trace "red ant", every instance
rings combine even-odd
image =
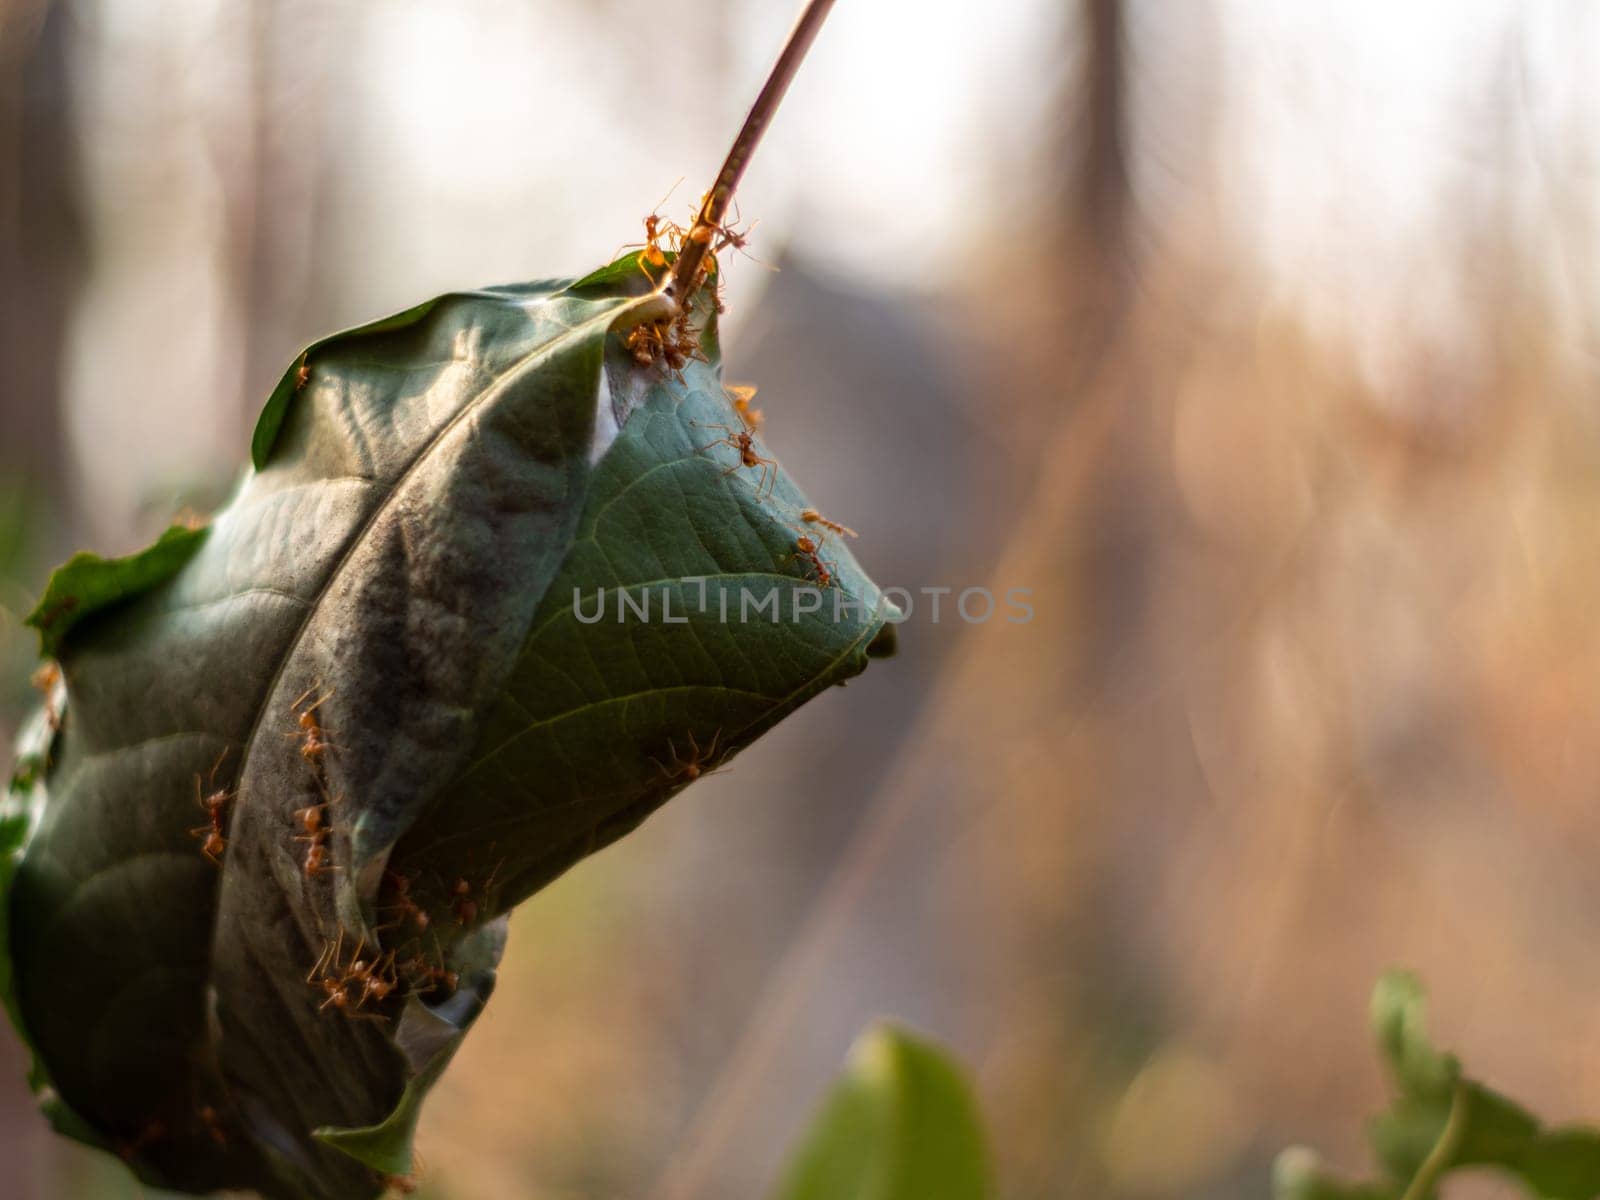
[[[332,870],[337,869],[327,864],[328,849],[323,841],[315,841],[308,847],[303,866],[304,873],[308,878],[316,876],[326,870]]]
[[[826,518],[814,507],[803,508],[800,515],[802,521],[811,524],[819,525],[837,534],[854,538],[859,536],[856,531]]]
[[[778,465],[776,460],[762,456],[754,448],[754,435],[747,429],[741,428],[736,430],[728,426],[715,424],[703,425],[698,422],[690,422],[699,427],[725,430],[725,436],[696,449],[699,454],[725,443],[739,452],[739,461],[721,472],[725,476],[731,475],[743,467],[755,468],[759,473],[757,496],[770,492],[775,485]]]
[[[419,954],[400,964],[401,969],[412,975],[419,976],[427,983],[426,987],[417,989],[421,992],[430,992],[441,983],[447,991],[455,991],[459,984],[459,978],[456,972],[443,967],[435,967]]]
[[[671,758],[672,770],[660,762],[655,763],[670,784],[682,780],[685,784],[694,782],[704,775],[716,773],[703,768],[716,758],[716,747],[722,730],[718,730],[705,748],[699,748],[691,730],[687,735],[691,756],[686,760],[680,757],[672,741],[668,740],[668,747]]]
[[[417,987],[414,979],[419,978],[426,983],[425,987],[416,988],[420,992],[431,992],[442,983],[447,991],[454,992],[459,984],[459,974],[442,965],[435,967],[420,951],[399,965],[399,970],[413,979],[413,987]],[[434,938],[435,950],[442,964],[444,960],[443,954]]]
[[[308,843],[303,869],[306,876],[311,877],[331,868],[327,864],[328,849],[326,842],[331,830],[325,822],[328,801],[318,803],[295,810],[294,820],[306,832],[295,837],[295,841]]]
[[[710,252],[707,260],[729,246],[743,253],[757,222],[752,223],[742,231],[736,228],[739,218],[736,201],[732,219],[717,223],[707,219],[706,208],[712,196],[709,192],[702,200],[695,220],[687,234],[680,237],[681,242],[691,241],[708,246]],[[709,260],[701,269],[701,278],[695,281],[695,288],[703,281],[703,275],[710,267]]]
[[[306,977],[307,984],[322,991],[324,998],[318,1009],[319,1013],[330,1008],[349,1016],[361,1016],[376,1020],[384,1019],[376,1014],[358,1014],[351,1006],[350,986],[357,985],[361,987],[356,1000],[356,1009],[370,996],[383,999],[395,985],[394,977],[383,975],[382,961],[370,965],[359,957],[364,944],[364,939],[348,966],[340,967],[339,961],[342,945],[343,929],[335,940],[327,946]]]
[[[400,920],[394,925],[402,925],[408,920],[414,923],[417,929],[424,932],[428,930],[430,919],[428,913],[418,905],[410,896],[412,877],[390,870],[385,872],[385,877],[393,889],[396,899],[394,904],[387,907],[384,911],[400,911]]]
[[[477,923],[480,909],[479,901],[472,899],[473,888],[467,879],[463,877],[458,879],[451,889],[454,913],[459,926],[467,927]],[[487,895],[493,885],[503,860],[494,869],[478,890],[487,903]]]
[[[669,327],[665,323],[647,322],[634,327],[624,339],[624,345],[630,351],[635,362],[641,366],[648,366],[663,359],[671,370],[678,371],[689,361],[679,346]]]
[[[643,220],[646,234],[646,242],[642,244],[635,243],[622,246],[611,256],[613,261],[619,257],[622,251],[636,247],[642,248],[639,257],[641,270],[645,269],[646,264],[660,269],[666,265],[666,257],[661,244],[663,239],[668,240],[674,250],[681,244],[684,234],[682,228],[670,220],[658,215],[658,211],[668,200],[681,182],[681,177]]]
[[[658,361],[663,361],[671,372],[680,372],[692,358],[705,359],[699,350],[697,338],[690,322],[691,313],[686,308],[670,321],[645,322],[630,330],[623,341],[638,366],[649,366]]]
[[[293,816],[296,824],[300,825],[310,837],[320,839],[319,835],[326,835],[325,823],[327,802],[324,801],[295,810]]]
[[[298,393],[309,383],[311,372],[308,361],[308,354],[303,354],[298,362],[295,375],[294,392]]]
[[[764,413],[759,409],[752,408],[751,404],[757,393],[757,387],[748,385],[731,385],[725,388],[733,408],[747,429],[753,431],[759,429],[764,422]]]
[[[117,1153],[125,1162],[132,1163],[145,1148],[167,1137],[167,1128],[165,1122],[157,1118],[148,1121],[133,1139],[119,1142],[117,1146]]]
[[[213,790],[203,796],[200,773],[196,773],[194,778],[197,804],[208,814],[209,821],[188,831],[191,837],[203,837],[201,852],[215,864],[219,864],[226,847],[223,829],[223,810],[233,794],[225,788]],[[209,789],[214,787],[215,775],[232,747],[225,747],[208,774],[205,787]]]
[[[820,557],[821,541],[805,534],[797,536],[795,544],[795,552],[786,557],[786,561],[798,558],[804,559],[815,573],[815,580],[820,587],[836,586],[836,564],[824,560]]]
[[[325,694],[303,709],[299,706],[316,690],[317,685],[313,685],[292,703],[291,708],[295,712],[298,730],[287,736],[302,738],[301,753],[307,762],[318,765],[332,746],[315,711],[332,697],[332,693]]]
[[[674,242],[681,242],[683,236],[681,228],[666,218],[659,217],[653,210],[644,220],[647,240],[640,255],[641,264],[648,263],[651,267],[664,268],[667,260],[660,244],[663,235]]]
[[[355,1003],[358,1010],[369,998],[379,1002],[387,998],[397,984],[394,969],[394,951],[370,964],[360,958],[364,945],[364,940],[359,946],[341,981],[344,986],[358,985],[360,989]]]
[[[411,1172],[404,1175],[384,1175],[381,1181],[386,1188],[403,1195],[413,1195],[422,1185],[422,1178],[428,1169],[419,1152],[414,1152],[414,1159]]]
[[[733,217],[719,224],[709,224],[709,230],[717,237],[712,246],[712,252],[717,253],[730,246],[743,253],[750,237],[759,221],[753,221],[742,232],[736,228],[741,218],[737,200],[733,200]]]
[[[217,1109],[209,1104],[198,1109],[197,1115],[204,1131],[218,1147],[226,1147],[229,1140]]]
[[[306,977],[307,984],[322,990],[326,998],[318,1007],[319,1012],[332,1008],[344,1013],[348,1006],[349,997],[342,978],[336,979],[328,973],[328,966],[336,967],[343,934],[342,928],[336,941],[328,944]]]
[[[54,691],[63,677],[58,661],[49,660],[37,668],[30,677],[30,684],[45,696],[45,716],[49,729],[53,732],[61,730],[62,715],[55,703]]]
[[[61,673],[59,665],[55,660],[49,660],[39,666],[30,676],[30,683],[34,688],[43,693],[48,694],[61,679]]]

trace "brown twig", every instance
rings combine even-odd
[[[834,0],[809,0],[736,138],[711,189],[706,194],[675,263],[668,291],[679,306],[686,309],[703,278],[705,260],[712,251],[714,238],[723,225],[730,202],[756,148],[833,5]]]

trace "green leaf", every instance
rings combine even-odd
[[[853,1049],[846,1068],[789,1167],[774,1200],[984,1200],[994,1194],[989,1159],[976,1107],[962,1073],[936,1046],[891,1026],[878,1026],[865,1033]]]
[[[1374,1184],[1353,1184],[1340,1180],[1328,1171],[1313,1152],[1303,1147],[1293,1147],[1279,1155],[1273,1170],[1273,1194],[1276,1200],[1399,1200],[1393,1188]]]
[[[827,545],[839,582],[819,599],[852,598],[856,609],[742,624],[702,612],[666,624],[658,595],[673,592],[677,618],[698,574],[716,597],[748,584],[790,606],[807,591],[807,563],[793,557],[802,495],[780,471],[768,484],[737,461],[735,417],[721,390],[711,296],[694,313],[702,355],[679,374],[636,363],[623,343],[629,329],[668,312],[640,271],[617,269],[577,290],[555,281],[452,294],[312,345],[272,392],[252,440],[255,468],[185,561],[57,633],[71,712],[41,780],[43,808],[10,883],[9,957],[19,1018],[64,1103],[147,1177],[188,1191],[251,1187],[269,1196],[366,1197],[405,1159],[421,1098],[490,995],[509,908],[741,749],[804,700],[852,675],[892,642],[893,611],[843,548]],[[571,599],[619,586],[655,598],[655,620],[584,624]],[[226,843],[219,866],[202,853],[210,820],[201,796],[218,793]],[[357,960],[394,994],[350,1000]],[[324,870],[307,870],[310,845],[328,853]],[[306,755],[308,728],[332,748]]]
[[[1600,1132],[1584,1128],[1547,1129],[1520,1105],[1464,1075],[1458,1059],[1435,1048],[1427,1034],[1424,990],[1413,975],[1395,971],[1379,982],[1372,1001],[1372,1026],[1397,1092],[1391,1107],[1373,1119],[1368,1132],[1386,1179],[1370,1185],[1345,1185],[1324,1172],[1305,1151],[1290,1151],[1281,1156],[1274,1177],[1277,1200],[1384,1200],[1423,1200],[1436,1194],[1440,1181],[1454,1171],[1467,1168],[1494,1168],[1519,1183],[1528,1195],[1547,1200],[1591,1200],[1600,1195]]]
[[[176,574],[200,548],[210,530],[174,524],[150,546],[134,555],[109,559],[87,552],[79,553],[52,574],[43,595],[25,623],[39,631],[42,657],[52,657],[68,632],[88,616],[146,592]]]
[[[42,708],[21,728],[16,747],[17,766],[0,806],[0,1002],[25,1045],[34,1049],[21,1015],[10,944],[12,883],[30,838],[43,813],[46,795],[42,782],[57,733],[49,716],[50,709]],[[37,1093],[49,1085],[48,1076],[35,1054],[29,1077],[30,1088]],[[57,685],[49,699],[52,706],[63,703],[65,691]]]

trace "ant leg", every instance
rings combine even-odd
[[[322,970],[334,948],[334,943],[328,943],[306,976],[305,982],[309,984],[314,983],[316,978]]]
[[[321,687],[320,681],[313,684],[298,696],[291,704],[291,709],[297,712],[308,713],[312,712],[334,696],[335,692],[329,692],[321,696],[305,709],[300,708],[301,703]]]
[[[215,774],[223,762],[232,750],[232,746],[225,746],[214,763],[207,776],[208,786],[214,784]],[[198,786],[198,776],[197,778],[197,788]]]

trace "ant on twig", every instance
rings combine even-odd
[[[739,461],[722,471],[723,476],[731,475],[744,467],[756,469],[759,473],[757,497],[770,493],[776,482],[778,465],[776,460],[762,456],[754,448],[754,435],[747,428],[736,429],[725,425],[690,422],[698,427],[724,430],[724,436],[696,449],[696,453],[702,453],[720,445],[728,445],[739,453]]]
[[[208,822],[189,830],[190,837],[203,837],[201,853],[218,866],[226,847],[223,822],[223,810],[234,794],[226,788],[211,790],[202,795],[201,775],[197,772],[194,777],[196,802],[208,815]],[[217,771],[232,748],[226,746],[218,757],[206,778],[205,788],[213,789]]]

